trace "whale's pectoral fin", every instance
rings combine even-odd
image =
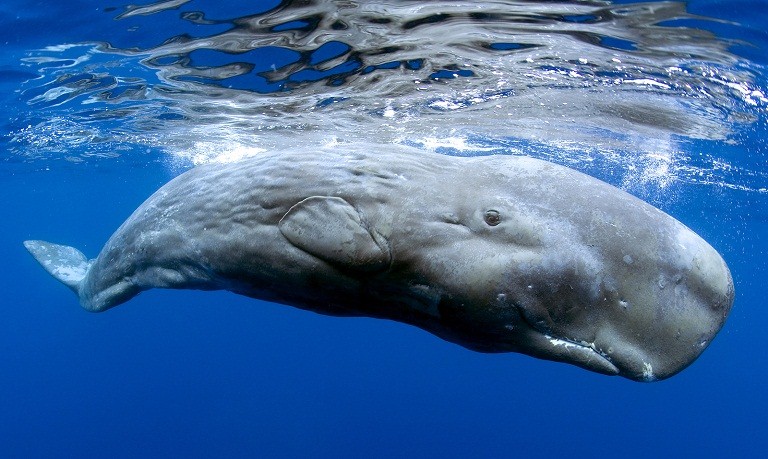
[[[386,241],[382,236],[366,226],[358,211],[347,201],[338,197],[313,196],[305,199],[296,204],[284,215],[279,223],[280,232],[296,247],[327,262],[343,268],[374,272],[386,269],[391,261],[391,255]]]
[[[44,268],[55,278],[66,285],[75,292],[79,294],[79,286],[87,274],[90,263],[82,253],[73,247],[55,244],[49,242],[37,240],[29,240],[24,242],[25,247]]]

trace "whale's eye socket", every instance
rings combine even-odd
[[[501,221],[501,217],[498,211],[494,210],[487,210],[485,213],[484,218],[485,222],[490,226],[494,226],[498,225]]]

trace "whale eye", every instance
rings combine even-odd
[[[487,210],[485,213],[484,218],[485,222],[490,226],[494,226],[498,225],[501,221],[501,217],[498,211],[494,210]]]

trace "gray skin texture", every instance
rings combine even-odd
[[[339,147],[310,152],[298,150],[264,154],[237,163],[200,166],[173,179],[142,204],[117,230],[94,261],[84,261],[77,281],[60,279],[76,291],[85,310],[105,311],[150,288],[223,289],[328,315],[381,317],[415,325],[444,339],[480,352],[518,352],[549,360],[566,362],[597,372],[643,381],[660,380],[679,372],[699,356],[722,327],[733,302],[734,290],[729,270],[720,255],[700,237],[672,217],[615,187],[573,170],[536,159],[510,156],[450,157],[401,147],[372,145],[354,150]],[[74,248],[28,240],[30,252],[38,242],[78,253]]]

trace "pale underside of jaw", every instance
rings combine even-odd
[[[609,375],[618,375],[621,371],[609,359],[605,354],[598,349],[594,342],[579,341],[556,337],[552,336],[548,330],[540,325],[541,321],[532,316],[528,310],[518,305],[517,309],[523,322],[527,324],[533,333],[530,338],[540,350],[547,349],[545,353],[549,355],[552,360],[558,360],[570,363],[592,371]]]
[[[545,333],[544,336],[551,346],[559,349],[555,354],[575,364],[594,371],[611,375],[617,375],[621,371],[604,355],[598,351],[594,343],[578,342],[560,338],[553,337]]]

